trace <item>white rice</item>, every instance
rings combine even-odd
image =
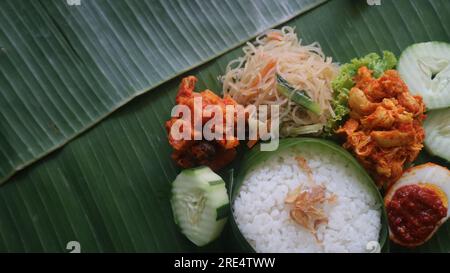
[[[235,219],[242,234],[257,252],[368,252],[366,245],[373,240],[377,243],[381,226],[380,217],[380,210],[375,198],[359,181],[358,177],[340,156],[329,153],[318,154],[303,148],[301,152],[292,150],[281,153],[270,158],[248,174],[233,205]],[[312,170],[314,178],[316,184],[325,186],[328,193],[337,195],[337,202],[325,205],[325,210],[328,216],[328,223],[320,225],[317,234],[320,244],[310,232],[293,221],[288,214],[290,209],[285,203],[286,194],[299,186],[307,183],[306,173],[299,167],[295,157],[303,156]]]

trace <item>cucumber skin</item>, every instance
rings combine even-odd
[[[230,204],[228,203],[216,209],[217,216],[216,219],[218,221],[222,219],[227,219],[228,216],[230,212]]]
[[[224,191],[218,194],[222,197],[214,201],[221,203],[220,205],[214,204],[211,205],[216,207],[215,212],[216,215],[215,220],[215,227],[211,229],[212,233],[207,235],[208,236],[207,240],[199,240],[187,233],[188,228],[183,227],[181,221],[178,217],[175,208],[177,207],[176,202],[177,194],[173,191],[174,187],[172,184],[172,188],[170,196],[170,202],[174,221],[180,230],[191,242],[200,247],[208,244],[218,238],[222,232],[225,225],[228,219],[229,209],[230,205],[228,196],[224,181],[208,167],[204,166],[183,170],[176,178],[173,183],[174,184],[177,179],[182,180],[181,183],[199,183],[199,188],[203,191],[206,196],[213,195],[219,191]],[[212,180],[208,181],[203,179],[205,176],[210,178]],[[205,209],[209,209],[207,204]]]
[[[281,93],[284,96],[290,99],[306,109],[318,115],[320,115],[321,111],[319,104],[318,104],[312,100],[311,99],[307,94],[302,91],[296,90],[291,86],[289,84],[286,80],[279,75],[277,73],[277,82],[276,87],[277,91]]]

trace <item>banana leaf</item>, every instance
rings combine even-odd
[[[155,251],[224,251],[237,242],[231,237],[229,225],[220,239],[206,248],[197,248],[181,235],[173,222],[169,200],[170,184],[179,171],[170,158],[171,149],[168,144],[163,124],[169,117],[181,77],[191,73],[199,78],[198,91],[207,88],[220,93],[221,87],[216,77],[223,73],[227,63],[242,54],[239,47],[217,58],[166,83],[130,102],[56,152],[50,154],[17,174],[0,188],[0,252],[39,252],[44,251],[65,252],[68,241],[79,241],[82,252]],[[410,44],[423,41],[436,40],[449,42],[450,32],[450,3],[446,0],[416,1],[402,0],[382,0],[380,5],[368,5],[366,1],[344,0],[332,0],[283,24],[294,26],[304,43],[319,42],[325,53],[339,62],[346,62],[355,57],[383,50],[391,50],[397,55]],[[450,223],[446,223],[426,245],[413,251],[436,252],[450,252]],[[2,101],[1,114],[12,101]],[[17,111],[26,112],[26,106],[16,105]],[[230,168],[239,167],[239,157]],[[405,249],[393,246],[393,251],[405,251]],[[52,98],[58,95],[52,88]],[[5,128],[2,124],[2,135]],[[226,169],[222,175],[228,174]]]
[[[267,28],[287,20],[325,1],[321,0],[271,1],[233,1],[171,0],[167,1],[147,0],[122,0],[118,1],[96,0],[0,0],[0,88],[1,92],[0,101],[1,112],[0,127],[0,184],[16,172],[63,145],[137,96],[184,72],[217,56],[247,40]]]

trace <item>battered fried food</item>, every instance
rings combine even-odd
[[[208,166],[213,170],[217,170],[223,167],[232,161],[236,155],[236,148],[239,144],[239,139],[233,134],[227,134],[227,130],[232,128],[226,128],[227,106],[236,106],[238,104],[230,97],[221,98],[211,91],[207,90],[200,92],[194,92],[195,85],[198,79],[192,75],[182,79],[182,81],[176,99],[177,105],[183,105],[188,107],[191,113],[190,117],[173,117],[165,123],[168,134],[169,143],[174,149],[172,157],[179,166],[183,168],[188,168],[200,165],[204,165]],[[207,140],[203,138],[196,140],[196,136],[202,135],[202,129],[205,124],[215,116],[208,114],[208,106],[218,107],[223,114],[223,122],[224,126],[219,133],[223,136],[219,139]],[[171,134],[171,128],[176,122],[184,124],[181,127],[182,131],[187,133],[190,137],[189,139],[178,139]],[[200,118],[201,128],[198,129],[194,127],[195,111],[200,113]],[[195,109],[194,98],[202,98],[201,109]],[[232,127],[236,127],[236,109],[232,107],[233,115],[233,122]],[[214,128],[214,130],[219,130],[219,128]]]

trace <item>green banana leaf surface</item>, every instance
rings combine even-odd
[[[169,200],[171,183],[180,171],[170,158],[171,148],[168,143],[164,123],[170,116],[180,80],[185,75],[196,75],[199,79],[197,90],[210,89],[220,94],[221,86],[217,77],[224,73],[227,63],[242,54],[240,44],[268,28],[285,25],[294,26],[303,43],[319,42],[327,55],[342,63],[371,52],[392,51],[397,55],[412,43],[434,40],[450,42],[450,2],[446,0],[382,0],[380,5],[370,5],[364,0],[296,1],[215,1],[205,4],[201,1],[82,1],[79,7],[65,5],[63,1],[24,1],[0,0],[0,114],[0,181],[7,181],[0,189],[0,252],[67,252],[66,246],[69,241],[79,241],[82,252],[162,252],[227,251],[236,245],[228,225],[219,240],[203,248],[196,247],[181,234],[173,221]],[[430,252],[450,252],[450,224],[446,223],[429,242],[413,251]],[[225,179],[231,170],[239,168],[241,153],[234,163],[220,173]],[[436,161],[449,165],[423,152],[417,162]],[[409,251],[392,244],[391,251]]]
[[[0,148],[0,183],[5,181],[18,170],[22,169],[63,145],[137,96],[150,90],[168,80],[205,62],[242,43],[267,28],[287,20],[320,4],[325,0],[272,1],[268,0],[257,1],[147,0],[122,0],[118,1],[96,0],[79,0],[79,6],[72,0],[1,0],[0,5],[0,78],[1,99]]]

